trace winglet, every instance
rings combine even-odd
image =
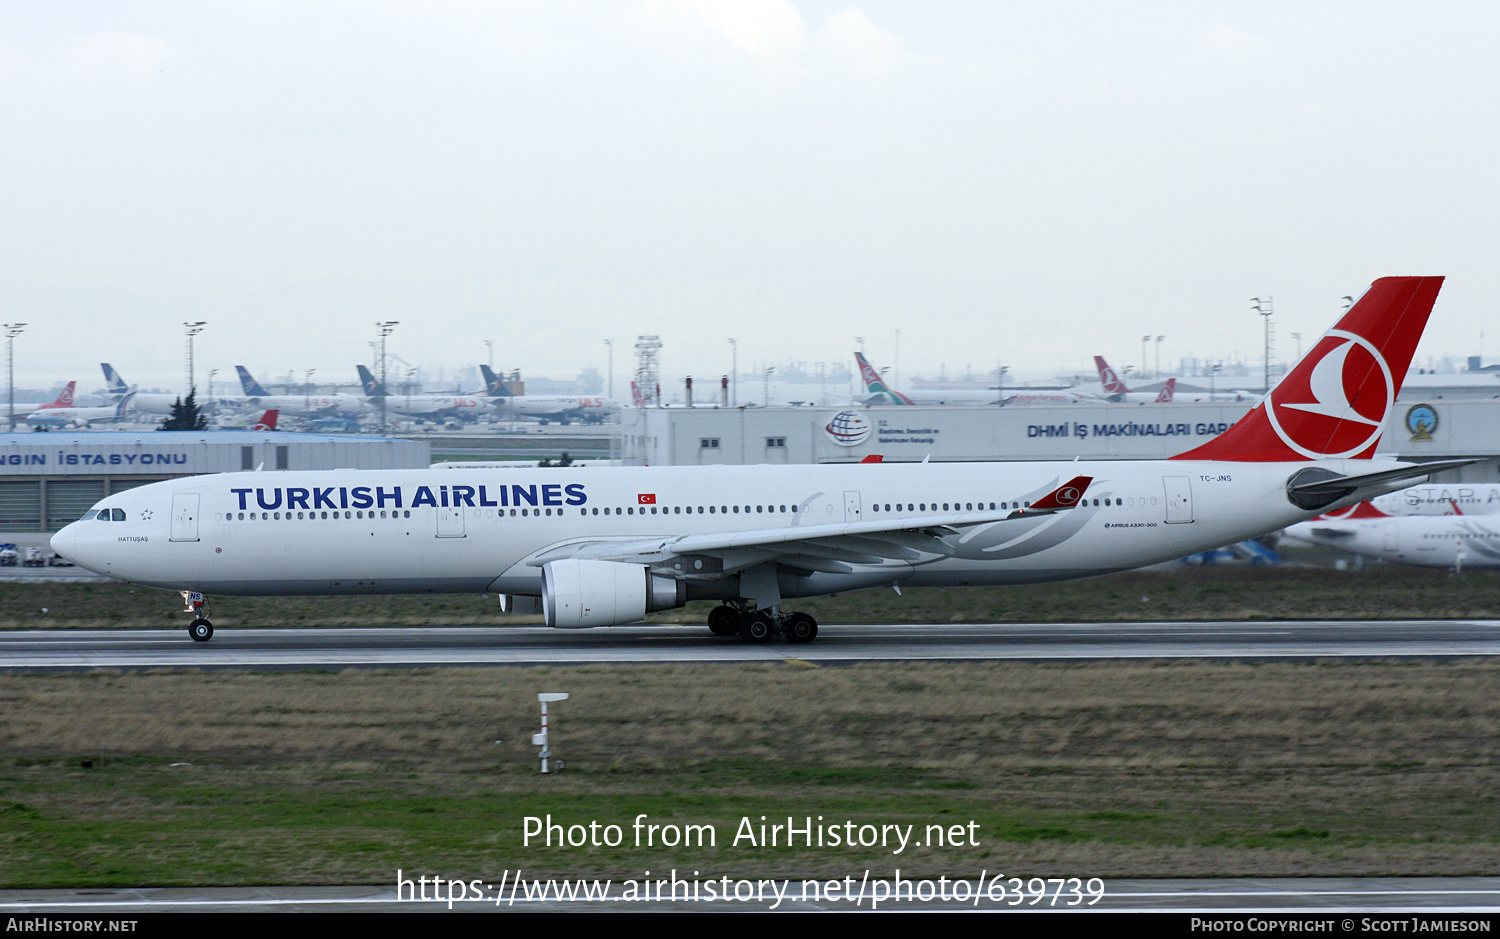
[[[1091,476],[1078,476],[1071,479],[1053,491],[1043,496],[1024,511],[1031,512],[1067,509],[1075,507],[1079,504],[1085,491],[1092,481]]]

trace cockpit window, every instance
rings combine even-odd
[[[126,521],[126,514],[124,510],[119,508],[115,508],[111,510],[112,521]]]

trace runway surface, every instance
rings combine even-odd
[[[1105,880],[1103,899],[1089,906],[1087,893],[1072,911],[1124,911],[1318,914],[1377,913],[1455,917],[1460,910],[1487,919],[1500,909],[1500,878],[1470,877],[1466,878],[1297,878],[1293,879]],[[162,888],[19,890],[0,891],[0,911],[10,916],[117,915],[171,912],[368,912],[447,911],[447,903],[398,899],[393,887]],[[801,880],[792,877],[779,904],[772,899],[624,901],[622,881],[614,880],[610,895],[616,899],[592,900],[525,899],[454,903],[454,911],[485,912],[639,911],[814,910],[991,910],[1068,911],[1068,896],[1034,901],[1034,894],[1017,904],[1010,898],[953,899],[953,881],[945,885],[950,897],[942,900],[938,884],[932,898],[892,902],[892,882],[854,878],[854,900],[803,899]],[[1405,931],[1414,931],[1408,918]]]
[[[457,665],[783,661],[791,658],[817,663],[893,660],[1077,660],[1100,659],[1284,659],[1490,656],[1500,654],[1500,620],[1457,621],[1223,622],[854,626],[824,626],[815,642],[748,644],[736,638],[713,638],[703,626],[642,626],[573,631],[537,627],[335,628],[220,629],[209,643],[192,643],[184,628],[168,630],[33,630],[0,632],[0,669],[70,669],[192,666],[221,667],[432,666]]]

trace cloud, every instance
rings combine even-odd
[[[901,59],[905,52],[904,46],[900,39],[891,32],[876,27],[860,8],[849,8],[831,16],[817,36],[817,51],[842,70],[859,79],[872,80],[882,76]]]
[[[1193,52],[1200,61],[1211,64],[1240,68],[1252,68],[1264,61],[1266,54],[1264,43],[1254,35],[1233,29],[1220,18],[1209,30],[1196,33],[1190,38]]]
[[[13,48],[0,48],[0,82],[10,85],[24,85],[32,87],[90,87],[115,84],[122,80],[137,81],[148,78],[162,66],[172,53],[169,43],[157,37],[133,33],[109,32],[85,36],[49,59],[29,57]]]
[[[879,79],[905,55],[904,44],[895,34],[874,25],[863,10],[853,6],[832,15],[813,36],[797,8],[787,0],[675,0],[679,12],[687,14],[701,26],[772,66],[790,66],[796,71],[827,71],[865,81]]]
[[[797,9],[788,0],[677,0],[680,8],[694,12],[711,31],[729,39],[742,48],[753,53],[780,56],[800,49],[807,44],[807,30]]]

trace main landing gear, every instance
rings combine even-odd
[[[714,608],[708,615],[708,626],[714,635],[726,637],[737,634],[747,643],[763,643],[779,637],[794,643],[805,643],[813,641],[817,637],[818,625],[815,619],[806,613],[783,613],[778,609],[749,610],[725,604]]]
[[[209,606],[203,594],[195,591],[180,591],[186,606],[185,612],[194,613],[194,618],[188,626],[188,634],[195,642],[207,642],[213,637],[214,627],[207,617],[209,613]]]

